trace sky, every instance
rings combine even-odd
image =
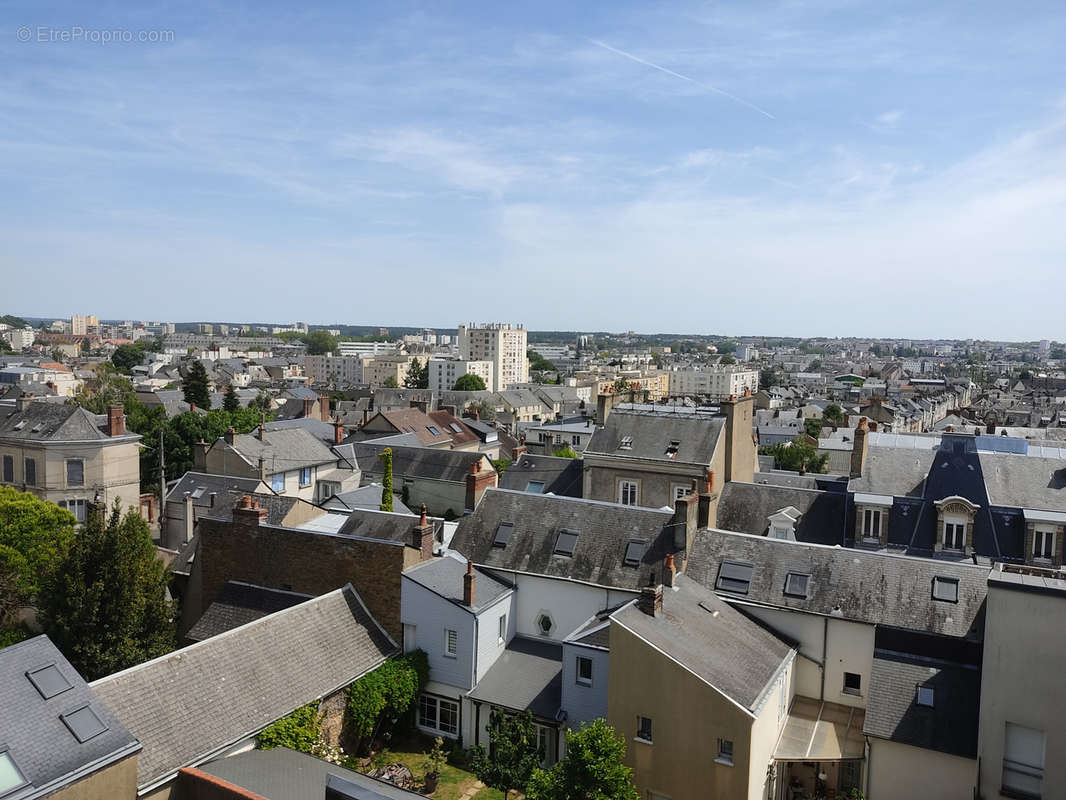
[[[0,313],[161,320],[280,321],[451,327],[466,321],[513,321],[534,329],[829,336],[1066,339],[1061,302],[1066,251],[1066,3],[1046,2],[608,2],[166,3],[110,3],[0,2]]]

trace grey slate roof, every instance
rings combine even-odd
[[[259,502],[260,506],[268,512],[265,523],[271,525],[281,525],[285,518],[295,505],[308,502],[299,498],[290,496],[284,496],[261,492],[250,494],[253,500]],[[237,501],[244,493],[231,492],[230,496],[233,501],[228,503],[217,500],[214,507],[202,515],[205,517],[226,521],[232,520],[233,511]]]
[[[664,588],[662,613],[654,617],[639,609],[634,602],[615,612],[611,619],[675,660],[718,691],[753,713],[760,705],[766,690],[794,654],[790,646],[722,600],[709,589],[679,574],[672,589]]]
[[[466,561],[450,556],[443,556],[410,567],[403,572],[404,577],[428,589],[441,597],[458,605],[464,605],[464,576],[467,570]],[[474,601],[473,610],[477,612],[487,607],[504,595],[511,591],[511,587],[475,566]]]
[[[1066,461],[1022,455],[977,453],[990,502],[997,506],[1007,506],[1043,510],[1066,511]]]
[[[389,512],[372,509],[354,509],[350,514],[347,520],[339,530],[339,534],[379,540],[384,540],[407,543],[411,540],[413,529],[419,522],[419,517],[411,513]],[[439,529],[441,521],[437,518],[432,518],[435,528]]]
[[[478,462],[484,457],[482,453],[475,452],[388,445],[372,441],[353,443],[352,447],[362,472],[373,474],[381,471],[381,464],[377,456],[387,446],[391,447],[393,455],[393,471],[395,476],[406,476],[437,479],[452,482],[464,482],[471,469],[471,465]]]
[[[473,699],[488,702],[518,711],[529,709],[535,716],[553,721],[561,706],[562,645],[554,641],[516,636],[507,645],[504,651],[468,696]]]
[[[724,417],[688,416],[677,414],[661,414],[620,410],[615,410],[608,417],[605,425],[594,433],[585,452],[592,453],[706,465],[711,462],[718,440],[724,426]],[[672,441],[679,441],[677,455],[671,459],[665,453]],[[632,438],[630,449],[622,449],[623,438]]]
[[[804,489],[736,482],[728,482],[722,489],[718,507],[717,528],[760,536],[766,535],[769,525],[767,517],[791,505],[802,514],[795,527],[796,538],[800,541],[824,544],[843,544],[845,537],[847,498],[845,494]]]
[[[536,455],[526,453],[521,455],[518,461],[510,465],[499,480],[499,488],[526,491],[531,480],[544,483],[541,493],[577,497],[581,497],[583,492],[583,460]]]
[[[327,422],[315,417],[302,417],[294,419],[281,419],[265,423],[266,432],[299,428],[306,430],[319,440],[331,446],[334,440],[334,426],[332,422]]]
[[[263,617],[312,599],[310,595],[274,589],[236,581],[227,581],[215,601],[210,605],[186,636],[189,641],[202,641]]]
[[[583,645],[605,649],[609,649],[609,617],[616,609],[611,609],[595,615],[566,638],[566,643]]]
[[[867,456],[862,475],[849,481],[848,490],[854,492],[903,497],[904,496],[921,497],[925,480],[934,459],[934,451],[871,446],[867,450]]]
[[[585,500],[495,489],[488,489],[474,511],[461,519],[450,546],[480,566],[554,576],[619,588],[636,590],[647,584],[652,573],[661,574],[661,564],[667,552],[668,539],[672,540],[672,528],[667,528],[674,516],[670,512]],[[554,555],[556,540],[561,529],[576,531],[578,536],[572,557]],[[626,547],[631,538],[647,543],[640,565],[631,567],[623,564]],[[513,523],[513,532],[505,547],[494,547],[493,542],[500,523]]]
[[[120,437],[110,437],[107,432],[107,416],[92,414],[79,406],[45,402],[28,402],[21,412],[15,408],[0,410],[0,439],[19,441],[44,441],[59,442],[82,441],[138,441],[141,435],[130,432]]]
[[[980,673],[979,669],[898,654],[878,651],[874,657],[865,718],[864,733],[871,736],[973,759],[977,754],[978,718],[980,703]],[[915,704],[918,685],[933,688],[933,708]]]
[[[18,800],[47,796],[94,772],[138,751],[140,746],[107,705],[82,679],[76,671],[46,636],[40,635],[0,650],[0,741],[7,746],[9,755],[30,785],[10,796]],[[59,716],[87,704],[107,727],[105,731],[80,744]],[[25,673],[53,663],[70,687],[46,700],[29,679]]]
[[[297,708],[341,688],[382,663],[398,649],[366,609],[356,591],[350,585],[162,657],[96,681],[91,687],[144,746],[138,762],[138,785],[141,790],[169,779],[178,769],[204,761],[226,747],[256,733]]]
[[[264,458],[268,472],[292,471],[302,467],[336,462],[339,458],[320,440],[303,428],[293,428],[265,432],[261,440],[257,434],[239,434],[234,437],[233,449],[241,455],[251,466],[256,466],[260,457]],[[226,446],[224,439],[218,439],[214,446]]]
[[[376,510],[380,508],[383,487],[379,484],[370,484],[353,490],[333,495],[321,504],[324,508],[339,510],[344,509],[363,509]],[[399,497],[393,497],[393,513],[412,514],[412,510],[403,504]]]
[[[167,493],[167,502],[183,501],[186,493],[192,494],[199,491],[200,496],[193,498],[194,506],[212,508],[227,505],[231,508],[239,498],[245,494],[255,493],[261,482],[258,478],[218,475],[188,470],[182,477]],[[213,507],[210,497],[212,493],[216,494]]]
[[[685,574],[709,588],[714,589],[722,561],[729,560],[754,565],[748,595],[729,595],[743,601],[836,616],[872,624],[957,637],[981,639],[988,568],[969,564],[794,542],[716,530],[700,530],[691,548]],[[932,599],[932,586],[935,575],[958,581],[958,604]],[[783,591],[787,574],[792,571],[810,575],[807,599],[785,596]]]
[[[403,789],[312,756],[281,747],[270,750],[256,750],[217,760],[198,767],[201,771],[269,800],[305,800],[323,797],[326,784],[330,777],[338,778],[358,788],[354,796],[360,800],[413,800],[426,796]],[[193,782],[183,776],[182,784],[186,786]]]

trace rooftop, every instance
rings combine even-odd
[[[561,707],[561,673],[562,646],[557,642],[516,636],[507,645],[505,649],[468,696],[473,699],[488,702],[518,711],[529,709],[534,715],[543,719],[554,720]]]

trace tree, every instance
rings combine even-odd
[[[729,354],[722,356],[719,363],[722,365],[734,365],[737,363],[736,358],[732,355]]]
[[[210,408],[209,382],[206,370],[200,360],[193,360],[189,366],[183,381],[183,395],[185,402],[205,410]]]
[[[302,337],[307,349],[308,355],[318,355],[331,354],[336,350],[337,344],[336,338],[326,330],[314,330]]]
[[[844,420],[843,410],[837,403],[831,403],[823,410],[823,419],[827,422],[833,424],[843,424]]]
[[[483,379],[478,375],[467,373],[458,378],[453,388],[454,391],[482,391],[486,390],[486,385]]]
[[[626,747],[623,739],[601,718],[577,731],[569,730],[566,735],[567,755],[548,770],[536,769],[532,775],[526,791],[527,800],[638,800],[638,793],[632,782],[632,769],[623,765]]]
[[[387,447],[377,456],[381,459],[383,466],[382,490],[381,499],[380,510],[389,512],[393,511],[393,456],[391,448]]]
[[[129,374],[133,366],[142,363],[144,350],[142,346],[133,343],[119,345],[111,356],[111,361],[118,370],[125,374]]]
[[[222,407],[225,412],[233,412],[242,408],[234,386],[231,383],[225,394]]]
[[[429,379],[428,370],[428,357],[425,364],[421,364],[418,359],[412,359],[407,372],[404,383],[406,388],[419,389],[428,388]]]
[[[807,472],[821,474],[825,473],[828,460],[828,454],[819,455],[814,447],[803,441],[802,437],[797,437],[796,441],[768,446],[759,447],[760,454],[773,455],[775,460],[775,468],[784,470],[797,471],[803,469]]]
[[[492,748],[491,757],[480,745],[471,749],[471,769],[484,784],[504,792],[505,798],[509,796],[511,790],[524,791],[532,774],[543,758],[531,712],[527,710],[517,714],[508,714],[496,711],[490,715],[489,731]]]
[[[76,521],[72,514],[52,503],[38,499],[34,494],[17,490],[11,487],[0,486],[0,628],[14,624],[20,607],[32,605],[43,584],[47,582],[74,542]]]
[[[552,455],[556,457],[572,459],[578,458],[577,452],[569,445],[564,445],[554,451]]]
[[[41,590],[39,608],[44,630],[83,677],[90,681],[170,652],[175,646],[175,603],[167,600],[168,571],[157,557],[146,523],[132,507],[124,513],[117,498],[109,518],[102,507],[93,505],[83,528],[52,577]]]
[[[529,361],[529,369],[533,371],[554,371],[555,367],[553,363],[545,358],[536,351],[531,349],[527,351],[527,358]]]
[[[478,419],[483,420],[491,420],[495,419],[496,411],[492,404],[483,399],[476,402],[469,403],[466,409],[466,413],[471,414],[476,414]]]
[[[806,433],[810,436],[815,439],[819,438],[823,427],[823,421],[819,419],[813,418],[804,420],[804,428]]]
[[[622,393],[627,391],[630,389],[630,385],[627,379],[623,377],[620,377],[615,380],[613,388],[615,393]]]
[[[779,385],[781,380],[780,376],[772,367],[768,367],[761,370],[759,376],[759,387],[768,388],[772,386]]]
[[[266,390],[261,390],[257,393],[256,397],[249,401],[248,406],[249,409],[259,411],[263,413],[267,413],[271,411],[273,405],[271,396]]]
[[[398,382],[396,376],[392,375],[388,375],[382,385],[386,388],[398,388]]]

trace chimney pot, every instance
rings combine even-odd
[[[424,526],[428,524],[427,515],[427,508],[424,502],[421,506],[421,513],[419,525]]]
[[[676,575],[676,571],[673,553],[668,553],[665,558],[663,582],[666,587],[672,588],[674,585]]]
[[[344,435],[343,424],[339,419],[333,420],[334,434],[334,445],[340,445],[343,441]]]

